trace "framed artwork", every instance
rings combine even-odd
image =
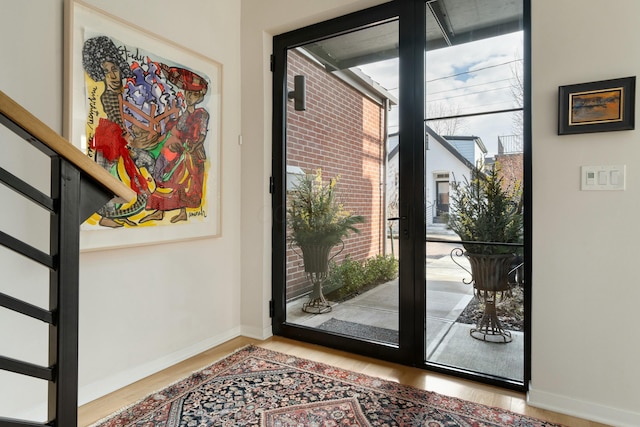
[[[635,76],[587,83],[559,86],[559,116],[558,131],[559,135],[634,129],[635,103]]]
[[[91,250],[216,236],[220,235],[221,212],[220,181],[221,95],[222,65],[209,58],[78,0],[67,0],[65,61],[67,77],[65,135],[72,143],[136,192],[137,198],[130,202],[112,200],[81,225],[81,250]]]

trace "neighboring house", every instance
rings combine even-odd
[[[488,151],[480,137],[474,136],[441,136],[452,146],[470,162],[481,170],[484,166],[485,158]]]
[[[452,137],[442,137],[429,127],[425,125],[426,166],[425,174],[426,190],[426,216],[427,226],[437,223],[446,223],[449,210],[449,198],[451,182],[462,180],[464,176],[469,177],[470,173],[477,161],[484,162],[479,153],[486,153],[486,149],[480,138],[460,136]],[[398,184],[398,133],[389,136],[389,147],[387,171],[387,197],[388,217],[397,216]],[[455,139],[457,147],[450,142],[449,138]]]

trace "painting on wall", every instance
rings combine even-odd
[[[81,249],[86,250],[215,236],[220,235],[220,163],[221,65],[208,58],[80,1],[69,1],[67,57],[69,84],[65,135],[71,142],[137,193],[136,199],[127,203],[117,200],[111,200],[81,226]]]
[[[558,135],[634,129],[635,76],[630,77],[563,86],[559,86],[559,116]]]

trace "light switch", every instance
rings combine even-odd
[[[606,185],[607,183],[607,177],[608,173],[606,170],[602,170],[598,172],[598,185]]]
[[[610,183],[615,186],[619,185],[620,176],[620,172],[617,170],[612,170],[610,174]]]

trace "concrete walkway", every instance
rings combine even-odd
[[[506,344],[484,342],[471,337],[469,331],[474,325],[456,323],[456,320],[473,297],[472,285],[463,284],[463,279],[469,280],[471,276],[453,262],[448,254],[454,246],[447,244],[438,244],[441,254],[429,255],[433,251],[428,242],[427,277],[426,359],[430,362],[506,378],[518,381],[523,381],[524,337],[522,332],[511,332],[513,341]],[[394,343],[398,342],[397,335],[399,320],[399,306],[398,279],[375,288],[354,298],[341,303],[332,303],[332,312],[321,314],[310,314],[302,311],[302,305],[307,298],[296,299],[287,305],[287,322],[323,329],[336,331],[360,338],[371,338]],[[464,265],[467,260],[456,260]],[[442,238],[442,235],[431,235],[436,238]]]

